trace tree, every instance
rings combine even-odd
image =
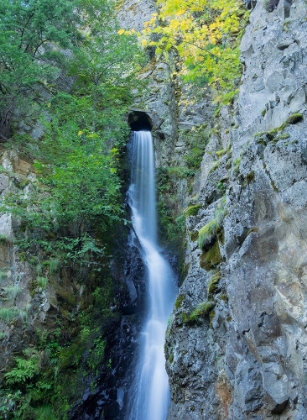
[[[23,219],[28,228],[23,243],[29,247],[34,242],[55,255],[60,253],[64,259],[66,253],[72,261],[77,255],[81,264],[87,258],[85,250],[99,252],[96,242],[97,234],[112,237],[113,232],[122,221],[124,216],[121,191],[121,184],[118,171],[119,150],[128,138],[129,128],[126,122],[126,114],[133,99],[132,90],[136,91],[135,75],[143,59],[134,36],[121,37],[118,33],[118,26],[115,21],[112,3],[107,0],[87,0],[83,2],[87,25],[82,28],[82,32],[65,67],[66,72],[74,81],[69,92],[52,90],[45,103],[48,118],[42,117],[41,121],[44,127],[44,136],[30,148],[31,157],[36,159],[35,165],[38,177],[37,186],[23,199],[23,194],[17,198],[19,206],[15,206],[16,197],[10,197],[7,203],[12,211]],[[32,146],[29,138],[23,148]],[[50,240],[57,233],[57,241]],[[143,85],[138,81],[138,89]],[[24,206],[20,205],[20,199],[24,202]]]
[[[173,49],[177,51],[182,62],[181,76],[185,81],[202,84],[209,84],[216,92],[217,101],[228,103],[234,96],[238,77],[240,77],[239,43],[247,21],[249,12],[244,9],[243,3],[239,0],[200,0],[196,2],[191,0],[161,0],[157,2],[160,6],[158,14],[154,14],[152,20],[148,22],[144,34],[143,45],[155,46],[157,55],[164,54]]]
[[[17,107],[21,108],[26,102],[28,107],[29,102],[34,99],[38,99],[49,84],[54,83],[59,74],[62,65],[67,55],[63,49],[72,48],[82,37],[78,27],[81,23],[76,2],[69,0],[2,0],[0,6],[0,136],[4,139],[10,136],[10,127],[12,116]]]

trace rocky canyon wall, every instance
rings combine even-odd
[[[306,2],[298,0],[292,3],[281,1],[270,8],[263,2],[254,2],[249,24],[241,43],[242,63],[244,67],[239,97],[232,109],[223,109],[215,123],[215,129],[203,158],[196,214],[186,218],[188,248],[185,262],[189,267],[188,274],[180,289],[168,331],[166,344],[167,368],[171,380],[172,401],[168,419],[305,419],[307,414],[306,387],[306,234],[307,198],[306,191],[307,164],[306,155],[306,85],[307,81],[306,70]]]

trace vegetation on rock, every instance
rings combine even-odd
[[[16,330],[32,331],[19,346],[13,363],[7,365],[0,391],[0,413],[8,419],[66,419],[71,406],[80,399],[85,387],[92,381],[92,389],[100,374],[111,369],[111,363],[107,356],[107,332],[118,320],[117,311],[110,309],[116,301],[119,286],[110,276],[110,263],[118,236],[123,235],[125,221],[120,164],[129,130],[124,118],[132,100],[132,88],[136,90],[134,78],[144,59],[133,36],[120,37],[111,2],[107,0],[54,1],[32,0],[11,2],[6,0],[0,4],[0,133],[5,148],[14,149],[28,161],[35,175],[25,182],[17,182],[2,204],[1,211],[12,213],[17,224],[14,248],[33,276],[30,293],[33,302],[39,302],[36,309],[30,305],[26,311],[1,298],[0,321],[14,325]],[[42,328],[36,328],[40,303],[50,290],[49,303],[55,313]],[[31,128],[22,134],[16,123],[22,119],[26,127],[40,127],[40,139],[33,138]],[[9,180],[18,179],[13,171],[5,170]],[[14,289],[6,289],[6,296],[13,297]],[[0,336],[3,346],[7,341],[6,334]],[[13,246],[3,239],[0,246]]]
[[[232,101],[237,91],[237,80],[240,76],[239,44],[245,28],[249,13],[244,7],[243,2],[236,0],[217,0],[211,1],[203,0],[196,2],[188,0],[168,0],[159,2],[159,14],[154,14],[152,20],[147,23],[147,27],[144,33],[143,46],[155,46],[157,55],[166,54],[172,50],[176,50],[182,61],[182,68],[180,73],[183,79],[189,82],[201,84],[209,84],[216,92],[216,102],[227,103]]]

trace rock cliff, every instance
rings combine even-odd
[[[238,99],[232,109],[222,109],[218,117],[203,159],[197,200],[186,210],[187,249],[185,262],[188,266],[188,274],[181,286],[167,333],[166,345],[167,367],[171,383],[172,401],[168,419],[305,419],[307,414],[306,387],[306,235],[307,196],[306,191],[306,144],[307,113],[306,106],[306,2],[298,0],[291,4],[287,1],[276,2],[270,7],[264,2],[253,2],[250,20],[241,44],[242,62],[244,68]]]
[[[307,214],[307,72],[307,25],[305,0],[247,1],[246,6],[251,9],[250,22],[241,43],[242,74],[239,97],[231,107],[223,107],[216,116],[210,90],[203,90],[201,99],[190,101],[193,93],[177,79],[176,57],[170,54],[167,61],[156,60],[150,50],[151,61],[140,77],[148,81],[148,92],[136,100],[134,111],[147,115],[152,124],[155,143],[161,216],[168,221],[180,215],[178,225],[185,219],[186,236],[182,269],[182,282],[166,334],[165,354],[171,389],[171,403],[168,420],[218,419],[241,420],[282,419],[304,420],[307,416],[306,384],[307,328],[306,302],[307,298],[307,230],[305,221]],[[30,266],[15,249],[11,239],[18,228],[11,216],[2,215],[0,221],[1,291],[4,302],[0,321],[0,337],[4,350],[0,362],[3,373],[16,354],[37,343],[34,332],[44,329],[53,331],[59,324],[62,329],[60,337],[65,347],[70,340],[64,330],[74,335],[74,319],[67,316],[93,303],[93,298],[82,289],[71,273],[54,274],[47,288],[35,283],[38,260]],[[131,353],[142,306],[140,299],[144,292],[144,285],[138,283],[138,274],[143,268],[140,263],[136,238],[131,238],[131,250],[137,263],[126,266],[120,257],[122,267],[113,267],[113,279],[118,279],[123,289],[116,292],[122,318],[114,320],[108,331],[109,337],[114,336],[106,350],[110,363],[102,373],[98,384],[91,380],[100,377],[81,379],[84,388],[73,386],[83,397],[83,406],[78,399],[72,417],[78,419],[99,416],[116,419],[124,418],[125,395],[132,378]],[[0,192],[4,194],[10,189],[27,189],[34,176],[30,165],[13,154],[3,150]],[[139,29],[155,10],[155,1],[125,0],[118,15],[122,27]],[[69,359],[73,355],[68,352],[64,362],[71,368]],[[15,308],[8,320],[6,309]],[[79,351],[84,363],[88,355]],[[31,317],[25,328],[24,316]],[[172,236],[180,230],[176,224]]]

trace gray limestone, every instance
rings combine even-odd
[[[167,359],[167,369],[170,376],[172,399],[168,420],[181,419],[258,419],[307,419],[306,379],[307,267],[307,179],[306,154],[307,110],[306,93],[307,80],[306,63],[307,31],[306,18],[306,4],[303,0],[271,2],[245,2],[251,10],[250,23],[242,40],[241,48],[244,70],[238,99],[232,111],[222,110],[218,122],[220,131],[211,136],[202,164],[197,203],[203,207],[197,215],[187,218],[187,243],[186,263],[189,267],[189,272],[179,291],[180,305],[174,309],[171,327],[166,339],[167,349],[174,348],[172,357]],[[223,195],[226,199],[223,234],[217,239],[222,258],[209,271],[201,267],[201,251],[195,241],[195,233],[215,217],[215,210]],[[182,312],[190,313],[199,303],[214,299],[215,307],[208,315],[192,325],[182,323]],[[219,271],[218,287],[209,291],[210,280]],[[218,159],[214,155],[215,151],[226,147],[231,144],[230,150]],[[288,118],[297,113],[301,115],[294,121]]]

